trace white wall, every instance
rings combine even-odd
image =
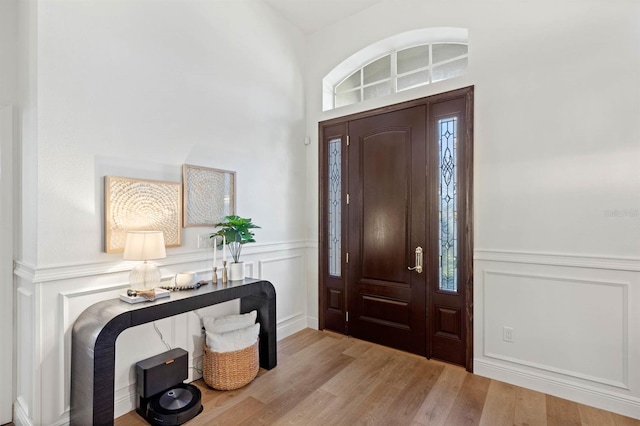
[[[103,175],[179,181],[181,164],[187,163],[238,171],[238,211],[263,227],[257,234],[259,243],[246,250],[248,274],[272,280],[278,292],[278,338],[317,322],[317,254],[313,247],[317,238],[317,121],[475,84],[475,290],[475,372],[640,417],[639,325],[640,218],[633,213],[640,207],[638,96],[640,59],[634,50],[640,37],[638,4],[630,1],[604,2],[507,2],[389,0],[309,37],[305,43],[301,34],[259,1],[119,1],[24,0],[19,2],[19,60],[20,214],[17,220],[17,371],[15,424],[66,425],[68,413],[70,326],[89,304],[115,296],[127,286],[128,266],[116,254],[103,254]],[[461,78],[322,114],[321,77],[352,53],[383,38],[413,29],[446,26],[470,29],[470,72]],[[117,343],[116,414],[132,409],[132,363],[165,349],[151,328],[146,326],[127,331]],[[181,270],[207,271],[209,254],[196,248],[197,235],[211,229],[184,229],[182,247],[168,250],[168,258],[158,263],[165,278]],[[198,365],[198,324],[194,314],[158,323],[171,345],[186,347]],[[515,343],[507,344],[500,339],[503,325],[514,326]],[[233,302],[213,310],[217,313],[237,311]],[[303,147],[305,133],[313,138],[310,148]]]
[[[3,344],[0,348],[0,376],[5,378],[0,384],[0,423],[4,424],[10,422],[12,418],[12,403],[14,396],[15,371],[13,367],[14,357],[14,299],[15,295],[13,283],[13,175],[14,115],[13,106],[0,106],[0,200],[0,236],[0,287],[3,296],[0,300],[0,334],[3,340]]]
[[[40,265],[113,259],[111,255],[102,254],[101,185],[104,174],[180,181],[181,163],[206,165],[238,171],[238,213],[249,216],[264,229],[258,232],[261,241],[277,242],[304,239],[303,201],[294,197],[304,190],[304,164],[298,160],[304,153],[303,83],[298,55],[300,46],[279,20],[260,2],[235,2],[171,1],[153,5],[146,2],[47,1],[40,3],[38,75],[39,187],[38,220],[39,233],[38,260]],[[195,248],[194,230],[187,228],[182,252]],[[83,234],[84,238],[70,241],[68,235]]]
[[[26,173],[23,191],[27,206],[35,210],[32,226],[35,242],[22,235],[23,250],[18,259],[18,382],[14,423],[45,425],[68,423],[70,331],[74,320],[86,307],[100,300],[116,297],[127,287],[128,263],[123,262],[120,255],[103,253],[103,176],[108,175],[181,182],[181,165],[191,164],[237,171],[237,212],[263,227],[255,233],[258,243],[243,249],[248,275],[272,280],[278,294],[278,339],[306,326],[305,155],[304,93],[301,33],[259,1],[141,1],[112,2],[50,0],[31,3],[21,17],[30,53],[24,53],[23,68],[30,70],[23,84],[23,151]],[[118,341],[116,367],[116,415],[133,409],[133,363],[166,349],[150,325],[126,331]],[[198,234],[209,234],[214,228],[183,228],[182,247],[167,250],[167,258],[158,262],[164,278],[183,270],[196,270],[208,279],[211,253],[197,247]],[[196,366],[201,348],[197,317],[193,313],[157,323],[170,345],[187,348]],[[238,311],[237,301],[210,309],[214,315]]]
[[[475,231],[475,372],[640,418],[640,283],[640,122],[640,59],[638,55],[640,4],[628,1],[611,2],[531,1],[387,1],[310,36],[307,45],[307,124],[314,149],[309,151],[308,203],[312,205],[308,232],[317,237],[317,123],[323,120],[470,85],[475,85],[474,161]],[[383,38],[413,29],[445,26],[469,28],[469,71],[466,76],[384,98],[321,113],[322,79],[332,68],[357,51]],[[309,316],[317,316],[317,283],[309,280]],[[502,326],[514,327],[515,342],[507,343],[502,340]]]
[[[36,262],[37,234],[37,200],[38,194],[37,179],[38,173],[37,148],[37,45],[38,31],[37,26],[38,0],[18,0],[18,88],[19,92],[18,99],[19,103],[18,126],[20,168],[17,174],[19,182],[16,186],[19,190],[19,214],[16,219],[16,227],[18,234],[16,238],[16,258],[27,264],[34,266]]]
[[[13,366],[14,356],[14,299],[13,272],[14,194],[14,148],[16,137],[16,123],[14,111],[18,97],[17,37],[18,33],[17,20],[17,0],[0,1],[0,236],[0,287],[2,294],[0,301],[0,334],[4,342],[0,348],[0,377],[5,378],[0,383],[0,424],[9,423],[12,418],[12,402],[14,398],[14,387],[15,379]]]
[[[0,3],[0,43],[0,103],[4,104],[9,103],[15,103],[18,94],[17,85],[17,37],[18,33],[17,24],[17,0],[6,0]]]

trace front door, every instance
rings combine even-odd
[[[465,366],[472,370],[472,181],[471,110],[473,90],[469,88],[396,106],[321,123],[320,238],[320,329],[325,328],[384,345]]]
[[[426,293],[426,273],[408,269],[415,266],[415,250],[421,251],[426,246],[425,197],[426,136],[425,131],[426,107],[422,105],[411,108],[360,119],[349,122],[348,173],[348,246],[347,250],[349,333],[356,337],[426,356],[426,323],[425,319]]]

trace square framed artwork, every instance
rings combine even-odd
[[[235,214],[235,200],[236,172],[184,164],[183,169],[183,209],[184,227],[211,226],[221,222],[224,217]]]
[[[109,176],[105,176],[105,251],[109,253],[124,252],[127,232],[135,230],[160,230],[164,231],[165,247],[179,247],[181,243],[181,225],[182,221],[181,194],[182,187],[179,183]]]

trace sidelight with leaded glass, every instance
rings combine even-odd
[[[341,201],[342,192],[341,189],[342,182],[341,165],[341,139],[337,138],[329,140],[328,147],[328,197],[328,248],[329,274],[337,277],[341,276],[341,246],[342,242],[341,229],[342,220]]]
[[[439,142],[439,257],[440,262],[439,269],[439,290],[458,292],[457,273],[457,173],[456,166],[457,118],[456,117],[438,120]]]

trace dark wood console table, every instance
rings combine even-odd
[[[257,309],[258,319],[261,325],[259,349],[260,366],[266,369],[271,369],[277,365],[276,342],[276,296],[274,286],[269,281],[250,279],[242,281],[204,285],[198,289],[180,292],[173,292],[169,297],[150,302],[131,304],[115,299],[99,302],[86,309],[75,321],[72,332],[71,379],[71,425],[84,426],[93,425],[98,426],[114,424],[114,386],[115,346],[117,337],[125,329],[230,300],[240,299],[241,314]]]

